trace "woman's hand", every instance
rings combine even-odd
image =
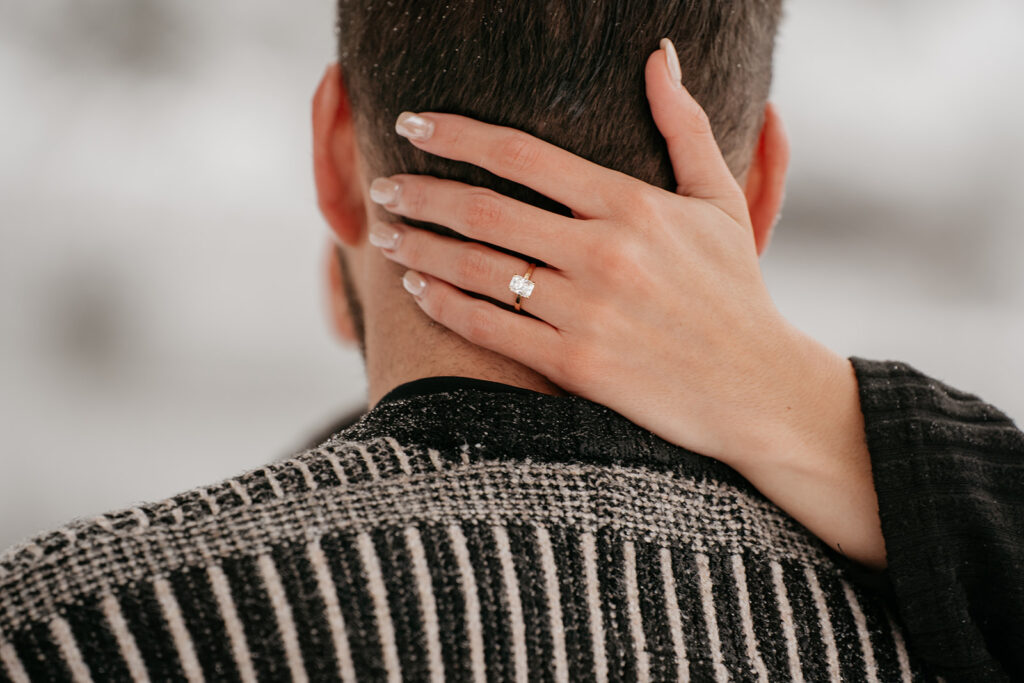
[[[746,197],[724,161],[703,111],[671,72],[674,49],[654,52],[645,69],[653,116],[668,145],[679,188],[675,194],[599,166],[521,132],[443,113],[402,114],[395,128],[423,151],[476,165],[535,190],[572,209],[574,217],[560,216],[481,188],[425,176],[399,175],[374,181],[370,196],[396,215],[447,226],[471,239],[523,253],[545,264],[533,271],[534,292],[521,299],[523,314],[467,294],[464,289],[509,304],[517,297],[508,288],[513,275],[526,274],[528,262],[490,248],[398,224],[373,225],[370,240],[389,258],[409,268],[404,283],[427,315],[478,345],[506,355],[534,369],[568,391],[606,405],[671,442],[730,464],[810,529],[858,560],[877,565],[884,559],[854,377],[848,362],[790,326],[776,309],[763,281]],[[862,521],[852,533],[849,528],[854,508]]]

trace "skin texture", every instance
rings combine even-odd
[[[572,392],[606,405],[671,442],[727,463],[814,533],[855,560],[872,567],[884,567],[885,557],[855,376],[849,362],[791,326],[777,311],[764,285],[757,258],[767,245],[784,193],[788,146],[780,119],[771,104],[742,186],[728,171],[703,112],[671,71],[673,52],[668,46],[652,54],[644,72],[653,116],[668,145],[678,185],[674,194],[587,161],[520,132],[448,114],[420,113],[432,134],[406,137],[423,151],[473,164],[530,187],[572,209],[574,218],[556,215],[480,188],[426,176],[399,175],[373,181],[375,207],[360,162],[339,77],[329,69],[314,103],[315,159],[320,207],[341,243],[366,314],[366,354],[372,401],[403,381],[443,373],[491,379],[550,393]],[[509,311],[508,279],[526,271],[527,262],[478,244],[469,244],[387,219],[389,214],[445,225],[466,236],[523,253],[549,265],[534,272],[535,293],[522,303],[527,315]],[[335,309],[339,332],[352,334],[342,304]],[[408,293],[395,293],[399,275]],[[384,249],[367,245],[368,232]]]

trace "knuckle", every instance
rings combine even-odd
[[[614,309],[606,300],[591,306],[586,322],[587,335],[592,338],[603,339],[613,330],[617,327],[619,319],[623,315],[622,311]],[[582,358],[595,361],[596,349],[589,348],[581,350]]]
[[[645,185],[632,191],[631,214],[644,223],[660,219],[663,210],[664,200],[662,195],[650,186]]]
[[[635,269],[641,266],[640,248],[636,245],[634,241],[623,237],[604,240],[593,247],[590,255],[594,263],[601,272],[604,278],[611,283],[619,283],[625,278],[631,277]]]
[[[426,197],[419,183],[409,180],[404,180],[402,184],[400,202],[402,212],[409,215],[421,215],[425,205]]]
[[[487,309],[481,306],[474,306],[467,311],[464,321],[463,336],[472,343],[479,345],[486,345],[493,338],[494,326],[494,322]]]
[[[609,268],[615,268],[618,264],[618,255],[613,245],[611,240],[604,239],[592,242],[586,249],[586,258],[590,265],[602,273],[602,277]]]
[[[442,325],[450,328],[453,322],[451,318],[452,308],[451,292],[445,291],[440,291],[436,288],[429,288],[422,300],[421,305],[425,309],[429,316]]]
[[[424,246],[417,230],[406,230],[399,241],[398,245],[393,251],[400,256],[405,264],[410,267],[419,267],[424,261]]]
[[[500,202],[495,196],[488,192],[482,191],[472,191],[466,198],[463,210],[463,221],[469,228],[488,228],[501,222],[504,212]]]
[[[461,121],[447,121],[446,119],[444,126],[448,133],[447,138],[447,146],[453,149],[461,149],[465,146],[467,134],[467,126]]]
[[[467,286],[482,282],[486,282],[491,270],[489,255],[484,247],[476,245],[466,245],[460,252],[453,265],[457,284]]]
[[[631,237],[621,239],[618,245],[618,251],[622,264],[632,270],[641,268],[648,264],[650,260],[647,256],[646,246],[642,240]]]
[[[693,134],[711,134],[711,127],[710,120],[704,108],[695,102],[691,107],[686,108],[682,120],[688,131]]]
[[[606,278],[613,282],[618,282],[624,272],[628,269],[629,265],[628,258],[621,244],[617,244],[602,251],[600,255],[600,264]]]
[[[635,199],[644,193],[647,184],[632,177],[622,177],[609,184],[609,190],[603,194],[607,194],[606,204],[609,215],[620,220],[629,220],[635,215]]]
[[[519,173],[529,172],[536,164],[540,149],[531,138],[521,133],[513,133],[507,135],[496,144],[494,161],[498,167],[504,170]]]

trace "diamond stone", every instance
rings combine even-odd
[[[511,280],[509,287],[510,291],[524,298],[529,298],[534,288],[535,283],[521,275],[515,275]]]

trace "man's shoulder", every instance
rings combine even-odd
[[[201,633],[209,610],[218,610],[226,624],[240,618],[253,642],[262,642],[266,622],[306,618],[312,594],[336,595],[347,619],[364,619],[374,609],[373,592],[387,584],[389,595],[408,595],[415,583],[409,567],[427,561],[436,581],[451,582],[471,563],[489,586],[515,565],[535,577],[538,558],[533,541],[551,544],[553,553],[571,564],[579,550],[596,549],[599,564],[632,552],[647,558],[668,552],[711,558],[712,570],[725,558],[750,556],[795,567],[833,567],[820,543],[770,503],[728,483],[680,468],[645,466],[623,460],[600,463],[542,449],[502,453],[479,442],[396,437],[362,429],[345,431],[289,459],[160,501],[77,521],[0,555],[0,659],[20,660],[26,667],[43,661],[72,663],[97,654],[78,650],[74,642],[91,644],[100,623],[107,625],[102,637],[123,639],[121,656],[131,659],[135,648],[178,646],[182,665],[199,666],[183,632]],[[164,661],[161,651],[143,652],[147,665]],[[521,590],[541,590],[530,579]],[[207,647],[205,640],[193,640],[194,648]]]
[[[288,458],[246,471],[227,479],[195,487],[158,501],[141,503],[95,516],[77,518],[60,527],[43,533],[0,552],[0,586],[12,573],[54,563],[57,558],[74,550],[86,550],[114,538],[147,538],[180,529],[208,525],[231,524],[245,517],[248,511],[283,505],[289,501],[298,502],[312,494],[328,492],[339,488],[367,485],[402,472],[427,469],[418,462],[420,453],[410,453],[392,438],[346,439],[340,434]],[[453,458],[436,453],[431,455],[438,465]]]
[[[677,469],[588,462],[580,458],[552,458],[548,452],[501,454],[479,443],[396,438],[365,429],[343,431],[318,446],[281,461],[159,501],[76,521],[0,554],[0,634],[52,619],[69,605],[100,600],[130,585],[150,586],[160,577],[236,561],[248,562],[328,537],[347,544],[366,534],[397,534],[408,528],[442,528],[453,524],[567,527],[594,532],[612,528],[630,538],[645,539],[667,546],[720,547],[730,552],[747,550],[814,563],[826,561],[819,542],[765,499],[725,483]]]
[[[208,485],[199,486],[159,501],[139,504],[95,516],[79,518],[0,552],[0,633],[27,620],[41,618],[84,593],[93,593],[230,555],[251,553],[311,531],[329,521],[323,510],[344,508],[357,515],[357,499],[367,497],[361,491],[394,476],[396,472],[423,470],[418,454],[407,453],[395,440],[384,437],[361,440],[335,438],[290,457]],[[340,503],[335,497],[343,492],[348,501]],[[446,458],[436,454],[439,465]]]

